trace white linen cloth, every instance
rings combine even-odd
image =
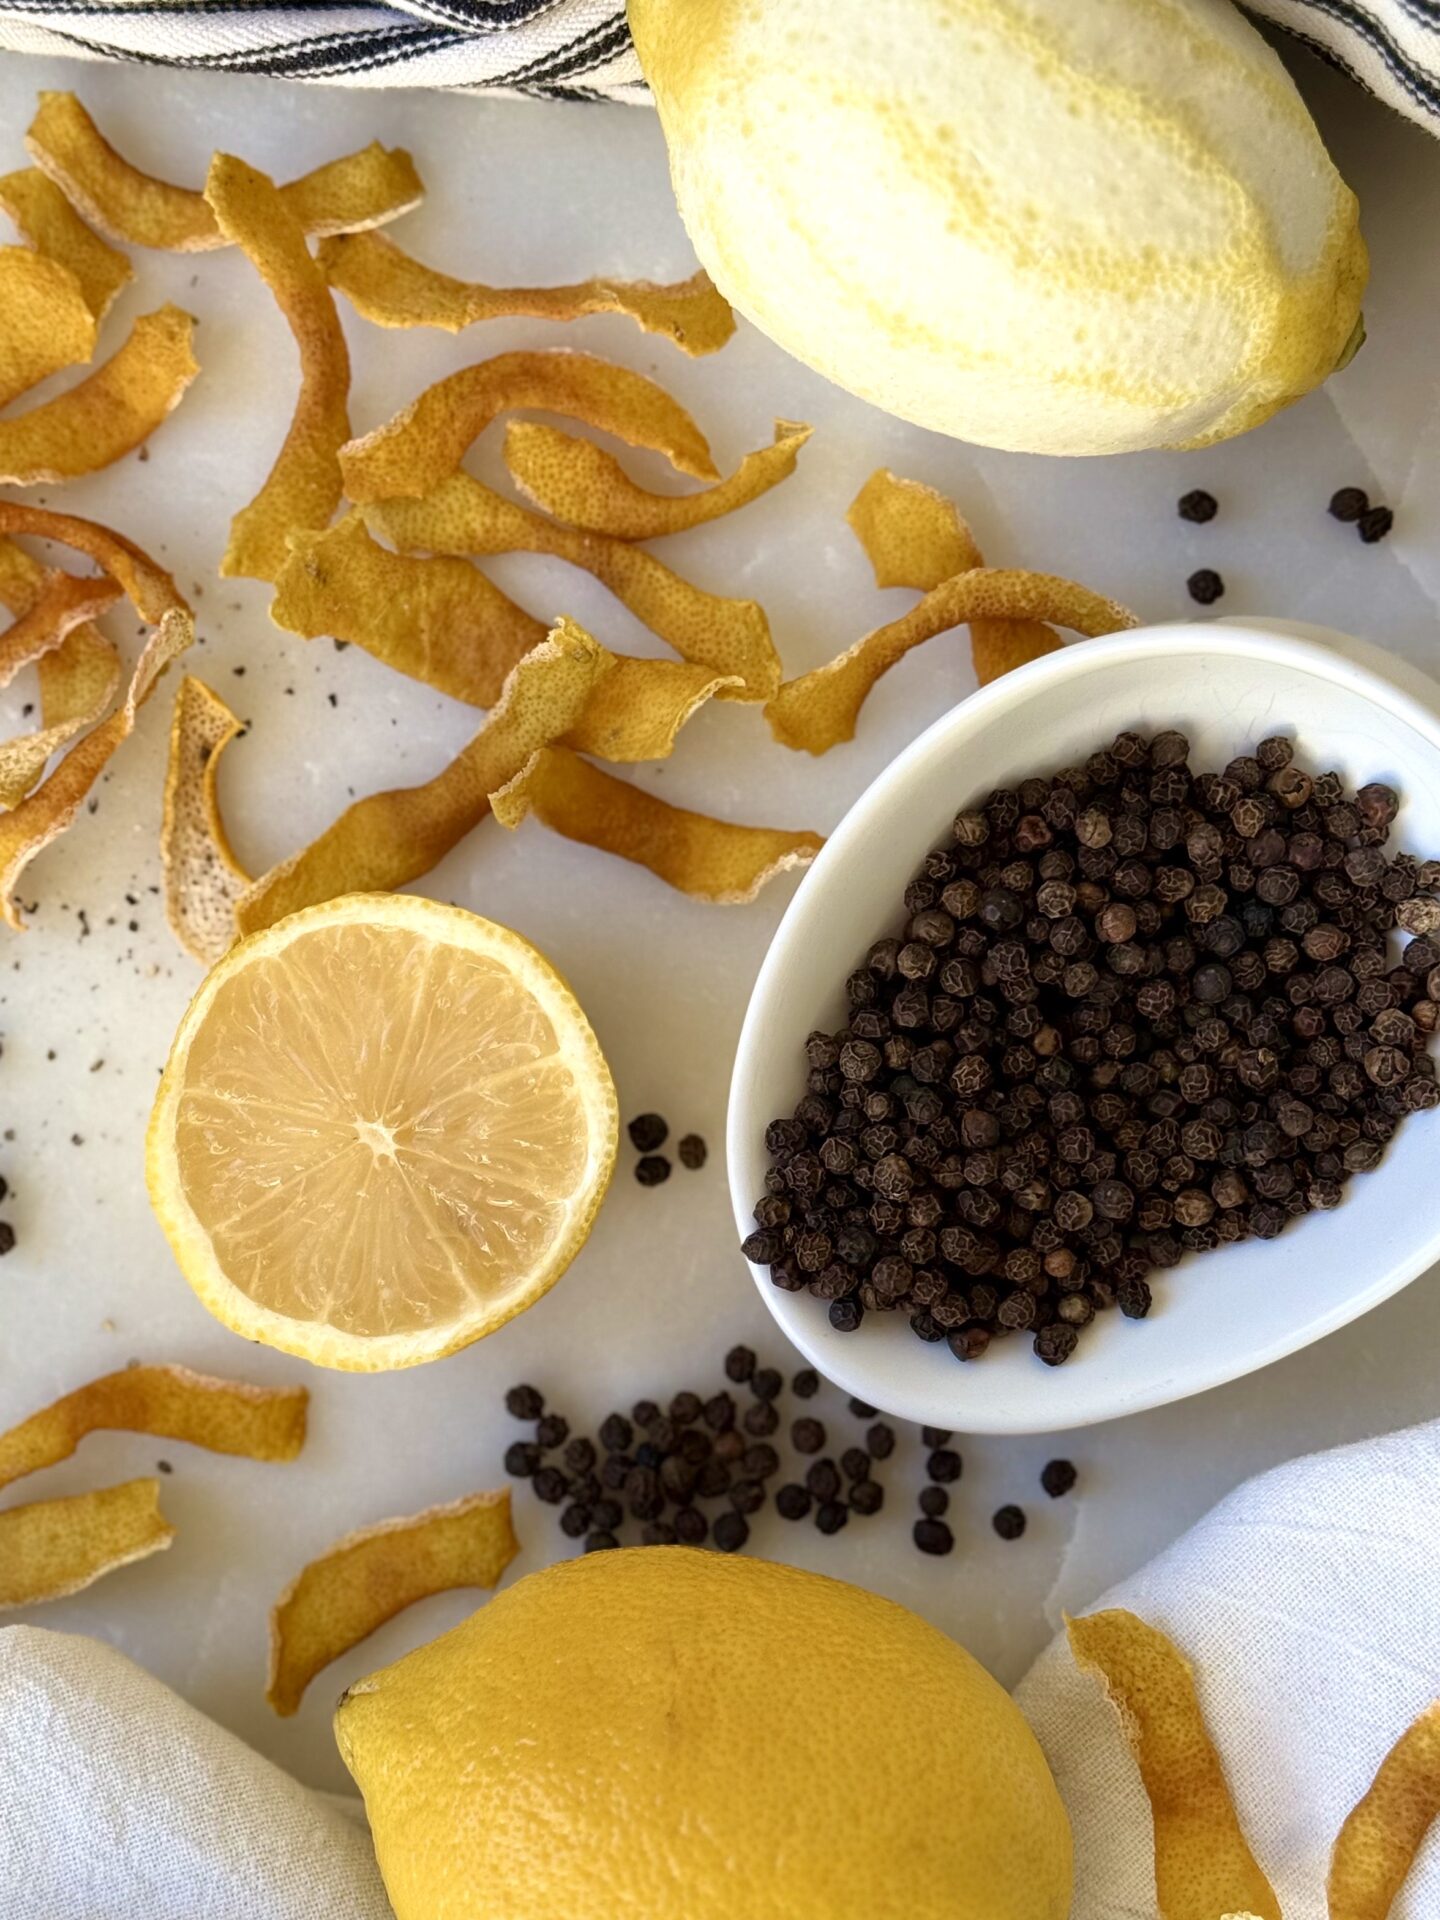
[[[1276,1888],[1286,1920],[1325,1920],[1324,1881],[1332,1840],[1396,1738],[1440,1693],[1440,1422],[1302,1460],[1247,1482],[1156,1560],[1095,1604],[1127,1607],[1170,1635],[1195,1665],[1199,1694],[1254,1852]],[[390,1920],[366,1830],[334,1798],[305,1789],[111,1649],[83,1638],[15,1626],[0,1632],[0,1920]],[[1139,1775],[1097,1679],[1076,1669],[1062,1634],[1016,1692],[1058,1779],[1076,1832],[1077,1888],[1072,1920],[1156,1920],[1152,1824]],[[1440,1911],[1440,1827],[1428,1835],[1391,1920],[1433,1920]]]
[[[1440,1422],[1292,1462],[1242,1485],[1176,1543],[1085,1611],[1126,1607],[1167,1634],[1191,1661],[1208,1727],[1221,1756],[1249,1844],[1276,1891],[1285,1920],[1326,1920],[1325,1881],[1333,1839],[1396,1739],[1440,1693]],[[1061,1633],[1015,1692],[1054,1770],[1075,1829],[1077,1879],[1072,1920],[1156,1920],[1152,1825],[1137,1769],[1098,1679],[1077,1669]],[[1440,1828],[1428,1834],[1390,1920],[1435,1920],[1440,1913]]]
[[[502,90],[558,97],[643,101],[648,98],[629,36],[622,0],[285,0],[0,0],[0,49],[112,58],[368,86],[400,85]],[[1440,0],[1249,0],[1249,10],[1291,32],[1410,119],[1440,134]],[[903,32],[904,7],[892,10]]]
[[[392,1920],[366,1827],[331,1797],[306,1789],[113,1649],[91,1639],[15,1625],[0,1632],[0,1920]]]

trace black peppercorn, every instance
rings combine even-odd
[[[1368,493],[1357,487],[1344,487],[1333,493],[1327,509],[1333,518],[1344,523],[1356,523],[1369,509]]]
[[[1221,577],[1214,569],[1202,568],[1191,574],[1187,581],[1187,589],[1192,599],[1203,605],[1213,604],[1223,595],[1224,587]]]
[[[1218,509],[1218,504],[1214,496],[1204,489],[1192,489],[1179,499],[1177,511],[1181,518],[1192,523],[1203,524],[1213,520]]]
[[[948,1524],[941,1519],[925,1517],[915,1522],[912,1531],[912,1537],[917,1548],[923,1553],[940,1556],[949,1554],[954,1546],[954,1536]]]
[[[1022,1509],[1014,1505],[1004,1505],[997,1510],[992,1517],[992,1526],[1001,1539],[1007,1541],[1014,1541],[1022,1536],[1026,1526],[1026,1517]]]
[[[515,1418],[524,1421],[538,1421],[544,1410],[544,1397],[531,1385],[517,1385],[508,1390],[505,1397],[506,1410]]]

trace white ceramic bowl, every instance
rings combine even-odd
[[[1226,623],[1161,627],[1070,646],[982,689],[929,728],[888,767],[851,809],[795,894],[758,975],[739,1044],[727,1122],[729,1180],[738,1233],[748,1233],[768,1162],[762,1134],[770,1118],[790,1112],[804,1089],[806,1033],[843,1024],[845,976],[896,919],[899,894],[928,849],[944,839],[954,813],[996,787],[1079,760],[1125,728],[1180,727],[1191,739],[1193,766],[1217,768],[1270,733],[1293,735],[1302,765],[1338,769],[1354,786],[1376,778],[1394,785],[1404,801],[1391,845],[1440,855],[1440,687],[1374,648],[1314,629]],[[1440,1109],[1405,1121],[1376,1172],[1353,1179],[1339,1209],[1298,1219],[1279,1238],[1196,1254],[1156,1280],[1154,1309],[1144,1322],[1103,1313],[1062,1368],[1045,1367],[1025,1337],[999,1342],[977,1363],[958,1364],[944,1343],[922,1344],[900,1315],[871,1314],[853,1335],[835,1332],[820,1301],[774,1288],[765,1269],[751,1270],[768,1308],[802,1354],[846,1391],[907,1420],[967,1432],[1039,1432],[1080,1426],[1173,1401],[1260,1368],[1337,1329],[1397,1291],[1440,1259]]]

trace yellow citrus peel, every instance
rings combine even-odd
[[[812,431],[802,423],[777,422],[774,444],[745,456],[733,474],[702,492],[679,496],[656,494],[637,485],[613,456],[593,443],[545,424],[515,421],[508,425],[503,456],[516,485],[539,507],[565,524],[629,541],[663,537],[724,516],[756,500],[793,473],[800,449]]]
[[[1014,570],[976,568],[943,581],[900,618],[874,630],[826,665],[783,685],[765,709],[773,734],[782,744],[818,755],[853,737],[861,706],[878,679],[917,645],[953,627],[976,620],[1000,619],[1054,622],[1091,637],[1135,626],[1137,620],[1127,609],[1075,583],[1050,575]]]
[[[39,787],[0,818],[0,916],[15,929],[23,924],[12,895],[20,877],[33,858],[71,824],[94,780],[133,729],[136,715],[161,673],[193,640],[193,622],[188,607],[168,575],[128,540],[97,524],[18,503],[0,502],[0,536],[18,534],[50,539],[87,554],[119,583],[133,607],[153,630],[134,667],[123,704],[76,743]]]
[[[11,809],[35,784],[52,754],[100,717],[116,694],[120,675],[119,657],[111,643],[90,623],[74,626],[53,651],[42,651],[38,658],[42,725],[33,731],[0,743],[0,806]],[[0,537],[0,601],[21,621],[35,609],[51,585],[52,573],[7,537]]]
[[[159,1511],[159,1481],[143,1478],[75,1496],[33,1502],[0,1511],[0,1609],[23,1607],[76,1593],[108,1573],[170,1546],[175,1531]]]
[[[310,638],[326,635],[357,644],[389,666],[459,700],[487,708],[495,702],[509,672],[528,651],[546,637],[548,628],[509,598],[467,559],[445,556],[416,557],[396,554],[373,540],[358,513],[350,513],[326,531],[292,534],[288,559],[279,573],[269,614],[278,627]]]
[[[718,478],[705,438],[691,416],[664,389],[641,375],[591,355],[560,349],[508,352],[467,367],[432,386],[389,422],[343,447],[341,461],[347,498],[362,504],[397,496],[420,498],[455,472],[472,442],[500,415],[518,409],[538,409],[567,415],[634,445],[662,452],[677,470],[706,480]]]
[[[32,604],[0,635],[0,687],[8,685],[18,671],[59,647],[74,628],[101,615],[123,595],[118,583],[106,575],[82,577],[50,570]]]
[[[171,305],[137,319],[126,343],[78,384],[48,401],[0,421],[0,483],[25,486],[61,482],[102,470],[147,440],[177,404],[199,369],[191,349],[193,318]]]
[[[273,293],[295,339],[301,363],[301,388],[289,431],[267,479],[253,501],[234,516],[220,574],[275,581],[288,556],[287,537],[294,531],[325,527],[342,496],[338,451],[348,438],[349,359],[333,300],[307,246],[302,228],[269,178],[232,156],[217,154],[211,164],[205,192],[222,232],[240,245]]]
[[[85,303],[96,323],[102,320],[116,296],[134,276],[129,259],[106,242],[88,226],[60,188],[37,167],[29,167],[0,177],[0,206],[35,252],[71,271],[78,283]]]
[[[492,795],[492,807],[500,824],[514,828],[529,812],[554,832],[642,865],[671,886],[698,899],[721,905],[750,902],[769,879],[788,869],[809,864],[824,843],[822,837],[811,832],[736,825],[670,805],[564,749],[544,749],[504,788]]]
[[[167,920],[183,948],[202,964],[211,965],[226,952],[236,936],[235,907],[251,881],[233,853],[219,808],[216,781],[222,751],[241,730],[241,722],[206,684],[187,674],[178,688],[172,716],[161,835],[162,873]]]
[[[267,1388],[201,1375],[185,1367],[158,1365],[127,1368],[89,1381],[0,1435],[0,1487],[70,1457],[87,1434],[100,1430],[144,1433],[258,1461],[286,1461],[296,1457],[304,1445],[308,1391],[305,1387]]]
[[[389,328],[432,327],[456,333],[480,321],[506,317],[530,317],[564,322],[592,314],[618,313],[633,319],[643,331],[663,335],[692,358],[719,351],[735,332],[734,311],[702,270],[684,282],[669,285],[598,277],[575,284],[542,288],[500,287],[457,279],[419,262],[384,235],[347,234],[321,243],[317,256],[330,281],[368,321]]]
[[[1206,1727],[1189,1665],[1167,1636],[1125,1610],[1111,1610],[1066,1622],[1071,1649],[1079,1666],[1098,1675],[1116,1711],[1137,1763],[1153,1814],[1155,1873],[1160,1920],[1281,1920],[1279,1903],[1244,1836],[1218,1754]]]
[[[567,734],[577,723],[611,656],[578,629],[564,626],[525,656],[511,673],[501,697],[474,738],[436,777],[420,785],[373,794],[353,804],[313,843],[254,882],[237,907],[238,930],[249,935],[294,912],[348,892],[397,891],[436,865],[490,810],[489,795],[513,779],[539,748]]]
[[[267,1700],[278,1715],[296,1713],[308,1684],[320,1671],[410,1605],[431,1595],[459,1588],[493,1588],[520,1549],[511,1520],[509,1490],[477,1493],[412,1515],[383,1521],[345,1536],[303,1570],[272,1609]]]
[[[1440,1808],[1440,1701],[1423,1711],[1384,1758],[1371,1786],[1344,1822],[1333,1849],[1327,1889],[1329,1920],[1387,1920],[1422,1842]]]
[[[490,490],[465,472],[459,470],[423,499],[389,498],[365,508],[366,523],[402,551],[480,556],[519,551],[550,555],[589,572],[685,660],[740,682],[720,697],[765,700],[779,686],[780,664],[763,609],[754,601],[724,598],[696,588],[641,548],[605,536],[558,525]]]
[[[57,184],[77,210],[109,237],[131,245],[185,252],[220,248],[230,242],[203,194],[162,181],[135,168],[107,142],[79,100],[71,92],[41,92],[40,105],[26,137],[26,147],[38,167]],[[378,225],[410,209],[423,197],[423,186],[408,152],[373,145],[328,163],[280,190],[292,215],[308,234],[329,234]]]
[[[27,246],[0,247],[0,406],[5,406],[60,369],[90,360],[96,341],[96,321],[76,277],[68,268]]]

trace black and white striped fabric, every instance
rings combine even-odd
[[[494,90],[548,97],[645,103],[648,97],[626,26],[623,0],[389,0],[389,4],[362,4],[355,0],[80,0],[0,0],[0,49],[98,57],[364,86],[402,85]],[[1440,0],[1247,0],[1250,11],[1297,36],[1406,116],[1440,135]]]

